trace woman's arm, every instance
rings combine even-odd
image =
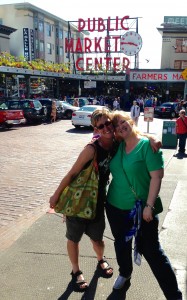
[[[143,211],[143,219],[148,222],[152,220],[153,219],[153,215],[154,207],[155,202],[160,190],[162,179],[164,175],[164,169],[158,169],[160,170],[152,171],[150,173],[151,178],[150,183],[148,197],[146,203],[148,206],[145,207]]]
[[[93,159],[95,151],[95,149],[93,146],[89,145],[87,146],[86,146],[80,154],[76,161],[70,170],[65,176],[60,183],[58,187],[54,193],[50,198],[49,202],[50,204],[50,208],[54,208],[58,200],[61,193],[70,183],[79,173],[84,167],[86,164],[88,162]]]
[[[157,152],[162,146],[162,143],[161,142],[157,137],[147,133],[141,133],[143,132],[139,133],[141,136],[145,136],[149,139],[151,147],[153,151],[153,152]]]

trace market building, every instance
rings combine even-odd
[[[131,42],[122,40],[128,37],[128,32],[133,31],[135,39],[138,36],[137,27],[132,28],[124,23],[131,19],[128,15],[121,18],[116,17],[115,22],[115,28],[109,17],[106,21],[99,17],[94,24],[95,18],[86,22],[82,19],[69,22],[59,18],[46,11],[26,2],[14,4],[0,5],[0,23],[4,26],[14,26],[17,30],[12,33],[9,42],[9,50],[11,54],[18,57],[23,56],[28,62],[37,59],[55,63],[69,64],[71,70],[70,74],[56,74],[52,73],[24,71],[0,68],[7,78],[9,73],[19,77],[23,87],[25,77],[27,81],[25,88],[27,88],[32,80],[31,86],[39,86],[41,92],[41,81],[44,88],[49,84],[50,93],[57,97],[65,95],[76,95],[89,96],[87,95],[97,96],[101,94],[111,96],[121,96],[124,102],[131,101],[139,95],[153,95],[159,98],[161,102],[171,100],[186,98],[187,92],[187,87],[186,82],[181,75],[182,71],[187,67],[187,17],[165,16],[163,24],[156,29],[161,33],[162,42],[161,65],[161,69],[139,69],[138,56],[141,46],[136,43],[136,49],[132,51]],[[113,52],[110,46],[110,41],[114,34],[121,26],[127,33],[123,36],[115,36],[115,48]],[[106,32],[105,37],[95,37],[94,44],[94,52],[91,48],[91,39],[88,34],[94,33],[95,29],[99,32]],[[98,57],[101,46],[100,45],[101,38],[104,43],[104,57]],[[128,55],[134,55],[134,69],[129,64]],[[106,62],[105,70],[99,67],[104,61]],[[32,89],[28,89],[27,94],[28,96]],[[123,47],[122,44],[130,44]],[[86,72],[83,65],[86,64]],[[121,55],[120,59],[117,55]],[[7,84],[5,88],[7,91]]]
[[[74,39],[81,38],[84,34],[80,33],[72,24],[46,11],[27,2],[23,2],[25,3],[9,4],[0,5],[0,19],[2,25],[16,27],[16,32],[11,36],[10,43],[10,53],[16,57],[23,56],[28,60],[41,59],[56,63],[69,63],[70,59],[67,52],[66,54],[64,50],[65,48],[64,40],[71,35]],[[71,59],[73,61],[75,54],[73,54]],[[79,53],[78,57],[82,55]]]

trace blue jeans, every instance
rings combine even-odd
[[[187,134],[178,134],[179,140],[179,152],[181,153],[185,153],[185,149],[186,143]]]
[[[147,261],[163,292],[167,300],[173,300],[182,299],[182,294],[178,287],[178,286],[175,274],[167,257],[161,247],[159,242],[158,231],[158,217],[156,216],[152,221],[148,223],[142,220],[141,234],[141,238],[139,246],[139,249]],[[131,222],[128,217],[129,211],[127,210],[121,210],[107,203],[106,206],[106,212],[113,236],[114,236],[114,243],[117,261],[119,266],[119,272],[121,276],[127,277],[131,276],[133,270],[132,257],[132,240],[125,242],[124,238],[129,230],[132,226]]]

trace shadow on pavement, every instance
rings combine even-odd
[[[75,128],[70,129],[65,132],[71,133],[75,133],[74,134],[78,133],[81,134],[86,134],[94,132],[92,131],[94,130],[90,128],[90,129],[86,127],[80,127],[79,129]]]
[[[106,300],[125,300],[126,298],[126,293],[130,286],[131,284],[129,279],[125,284],[123,288],[118,290],[113,290],[111,294],[108,296]]]
[[[83,294],[82,298],[80,299],[85,300],[94,300],[95,298],[96,291],[99,277],[100,277],[99,272],[96,270],[90,282],[89,287]],[[66,291],[56,300],[67,300],[74,291],[72,284],[72,280],[68,285]]]

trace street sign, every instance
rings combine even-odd
[[[145,107],[144,110],[144,121],[148,122],[152,122],[153,121],[154,113],[154,108],[152,107]]]

